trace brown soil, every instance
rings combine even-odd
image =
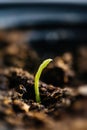
[[[24,34],[19,31],[6,33],[8,32],[0,32],[0,130],[87,130],[87,75],[87,48],[86,46],[82,46],[78,47],[75,54],[72,52],[66,52],[64,53],[60,56],[55,57],[52,63],[51,62],[43,72],[41,76],[41,80],[39,86],[41,101],[41,103],[36,103],[35,97],[34,86],[34,75],[38,66],[39,66],[40,62],[40,58],[35,51],[28,44],[24,43],[23,42],[23,38]]]

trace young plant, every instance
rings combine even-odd
[[[53,59],[48,59],[44,60],[38,69],[38,70],[35,76],[35,81],[34,86],[36,99],[36,102],[40,103],[41,102],[40,98],[39,87],[39,81],[41,74],[43,70],[52,60]]]

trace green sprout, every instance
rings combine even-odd
[[[35,76],[35,81],[34,86],[36,99],[36,102],[40,103],[41,102],[40,98],[39,87],[39,80],[42,72],[45,67],[46,69],[46,66],[53,60],[51,59],[46,59],[46,61],[45,59],[39,67],[37,72]]]

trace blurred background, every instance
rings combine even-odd
[[[0,0],[0,32],[1,42],[6,39],[13,40],[21,42],[29,43],[30,46],[36,50],[38,54],[41,58],[52,57],[53,57],[65,51],[73,51],[78,45],[85,44],[86,46],[87,40],[87,1],[85,0],[36,0],[31,0],[33,1],[27,0],[12,0],[14,1],[8,0]],[[9,32],[14,32],[15,36],[15,38],[14,39],[12,33]],[[5,38],[2,38],[2,34],[3,36]]]

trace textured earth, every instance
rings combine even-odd
[[[10,31],[12,32],[1,31],[0,34],[0,130],[87,130],[87,45],[78,46],[75,51],[69,51],[64,52],[60,55],[57,55],[50,64],[46,67],[42,73],[39,84],[39,88],[41,100],[41,103],[36,103],[35,97],[34,86],[34,77],[37,70],[41,62],[41,58],[34,49],[31,48],[30,45],[24,42],[24,34],[20,31]]]

